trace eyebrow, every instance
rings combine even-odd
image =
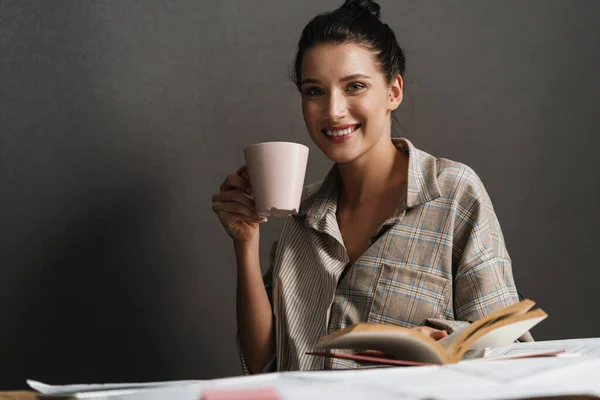
[[[358,73],[359,74],[352,74],[344,77],[340,79],[340,82],[345,82],[357,79],[370,79],[370,77],[366,75]],[[307,78],[307,79],[302,80],[301,85],[307,84],[310,83],[319,84],[322,82],[316,79]]]

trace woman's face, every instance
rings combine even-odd
[[[400,76],[390,85],[377,67],[373,52],[362,46],[350,43],[331,45],[317,45],[306,51],[303,58],[301,68],[301,82],[302,104],[304,119],[311,138],[329,159],[337,163],[347,163],[356,160],[370,151],[383,141],[389,142],[391,135],[391,111],[397,108],[402,99],[402,80]]]

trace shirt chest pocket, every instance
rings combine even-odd
[[[381,261],[381,268],[374,292],[373,298],[368,316],[368,322],[405,326],[409,327],[419,325],[427,318],[446,318],[448,313],[452,311],[452,283],[450,279],[435,273],[432,269],[406,263],[407,262]]]

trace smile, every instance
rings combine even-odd
[[[334,127],[337,129],[323,129],[322,132],[328,136],[344,136],[352,134],[352,133],[360,127],[360,123],[356,125],[352,125],[340,127]]]

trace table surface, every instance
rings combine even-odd
[[[379,399],[418,399],[431,398],[451,400],[544,399],[562,400],[567,399],[600,399],[600,338],[591,338],[514,344],[489,351],[490,357],[505,354],[510,356],[550,350],[565,350],[564,354],[554,357],[547,357],[501,360],[469,360],[454,364],[438,366],[375,368],[357,370],[284,372],[207,380],[150,383],[151,388],[146,387],[121,398],[129,400],[164,399],[201,399],[206,389],[215,390],[241,391],[257,388],[274,388],[283,400],[292,400],[310,398],[332,399],[331,394],[346,400],[370,398]],[[46,386],[40,384],[34,388],[49,394],[82,391],[90,386]],[[36,398],[36,392],[0,392],[0,400],[30,400]],[[106,390],[132,390],[118,385],[105,384],[94,387]]]
[[[37,393],[32,391],[9,391],[7,392],[0,392],[0,400],[35,400],[37,397]]]

